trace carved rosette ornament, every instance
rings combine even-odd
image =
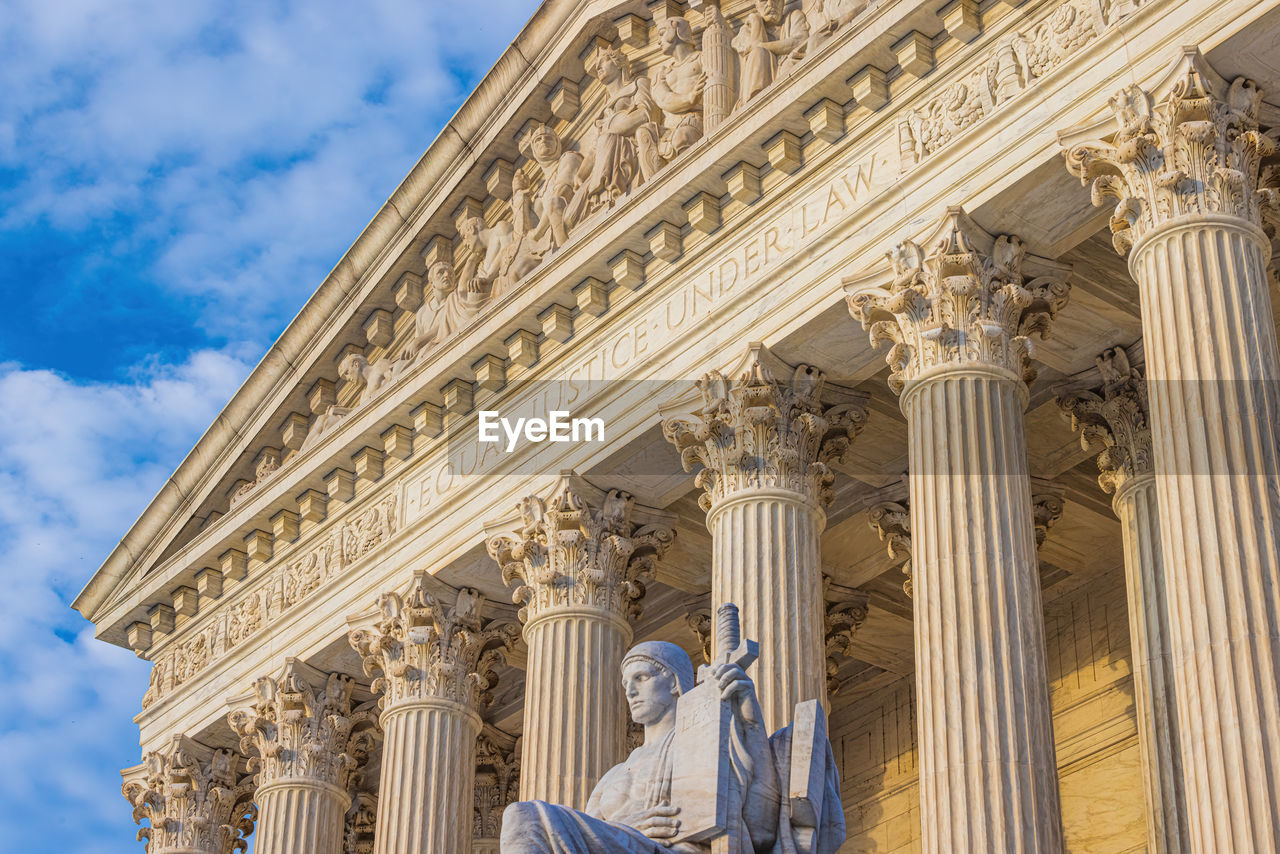
[[[1035,377],[1032,336],[1046,338],[1056,314],[1068,303],[1067,267],[1028,254],[1017,236],[993,236],[984,231],[959,207],[949,209],[927,250],[910,239],[899,244],[888,255],[893,271],[890,287],[854,288],[846,298],[852,315],[867,328],[873,345],[891,344],[886,359],[891,369],[889,386],[897,395],[915,381],[961,366],[1004,371],[1028,385]]]
[[[694,482],[705,491],[698,501],[705,511],[742,492],[754,490],[783,490],[804,495],[824,508],[832,502],[833,464],[840,461],[867,419],[866,397],[830,387],[821,371],[809,365],[789,366],[761,345],[753,343],[745,368],[734,381],[713,370],[696,381],[702,404],[690,414],[665,418],[662,433],[678,449],[686,472],[702,466]],[[826,392],[839,399],[834,404],[823,401]]]
[[[1275,170],[1266,164],[1276,153],[1275,139],[1258,126],[1263,97],[1252,80],[1240,77],[1228,83],[1217,75],[1195,48],[1185,52],[1169,81],[1152,92],[1132,83],[1109,100],[1115,133],[1110,142],[1095,140],[1071,143],[1077,134],[1063,135],[1067,168],[1090,188],[1095,206],[1114,205],[1110,226],[1116,251],[1123,255],[1151,229],[1189,215],[1214,214],[1241,219],[1261,228],[1263,213],[1274,214],[1280,198],[1274,184]]]
[[[1146,385],[1140,370],[1131,366],[1123,348],[1114,348],[1098,356],[1097,363],[1102,375],[1102,384],[1095,390],[1081,390],[1062,395],[1057,403],[1075,430],[1079,432],[1082,449],[1098,451],[1099,484],[1107,494],[1118,494],[1132,479],[1153,474],[1154,462]]]
[[[381,695],[380,706],[386,710],[401,703],[430,698],[449,700],[477,713],[487,705],[497,678],[495,668],[501,663],[519,631],[511,624],[484,624],[479,613],[484,599],[473,590],[464,588],[457,593],[456,604],[447,605],[427,590],[429,575],[420,571],[406,596],[393,592],[384,594],[379,601],[380,619],[374,628],[349,631],[349,642],[361,656],[366,674],[374,679],[370,690]]]
[[[571,473],[564,473],[549,503],[536,496],[525,497],[519,505],[519,529],[513,534],[499,534],[488,539],[487,551],[500,564],[505,584],[518,584],[512,600],[521,605],[520,618],[525,624],[555,609],[582,607],[599,609],[633,619],[639,616],[646,581],[653,579],[655,566],[673,540],[674,528],[664,520],[648,524],[632,520],[633,515],[658,518],[663,515],[649,509],[637,515],[634,496],[618,490],[599,491]]]
[[[254,789],[252,777],[245,774],[243,758],[226,749],[212,750],[180,734],[173,737],[166,749],[145,754],[140,778],[125,781],[121,792],[133,807],[133,819],[140,824],[145,817],[150,823],[138,831],[137,838],[145,843],[146,854],[228,854],[233,851],[247,851],[246,839],[253,831],[256,812],[252,799]]]

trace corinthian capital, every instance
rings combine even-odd
[[[1001,369],[1029,384],[1035,377],[1032,336],[1047,338],[1054,318],[1068,301],[1068,267],[1028,254],[1017,236],[991,236],[959,208],[950,208],[925,249],[910,239],[899,244],[887,256],[893,271],[879,270],[845,279],[849,311],[869,332],[873,346],[889,343],[890,388],[899,395],[910,382],[952,368],[977,367]]]
[[[1090,187],[1095,206],[1115,205],[1110,224],[1116,250],[1123,255],[1151,228],[1188,214],[1219,214],[1237,217],[1261,227],[1264,209],[1274,210],[1277,200],[1271,168],[1264,168],[1264,162],[1275,154],[1275,140],[1260,129],[1261,94],[1252,80],[1237,78],[1229,83],[1217,75],[1197,49],[1187,48],[1159,83],[1147,90],[1133,83],[1109,99],[1112,115],[1099,125],[1060,134],[1068,169]]]
[[[840,657],[853,657],[853,642],[856,634],[866,620],[868,613],[868,596],[864,591],[842,587],[830,582],[829,577],[824,576],[824,585],[828,596],[833,596],[835,601],[827,601],[824,620],[828,695],[835,696],[842,686],[837,676]]]
[[[146,753],[141,767],[125,774],[128,778],[122,787],[122,794],[133,806],[133,819],[140,824],[145,817],[150,823],[138,831],[137,838],[145,841],[148,854],[197,851],[212,854],[248,850],[245,838],[252,833],[256,814],[252,799],[253,790],[252,777],[245,773],[244,760],[228,749],[212,750],[183,735],[176,735],[164,749]]]
[[[901,587],[908,597],[913,597],[913,584],[911,572],[911,536],[910,513],[905,498],[902,502],[886,501],[877,503],[868,508],[868,521],[871,528],[876,531],[881,541],[885,543],[889,558],[896,563],[900,563],[902,572],[906,577]]]
[[[429,591],[430,575],[419,571],[406,595],[388,592],[379,599],[380,619],[374,627],[349,631],[348,640],[361,656],[366,674],[375,678],[371,690],[382,695],[381,703],[384,709],[406,701],[434,698],[452,701],[479,713],[491,700],[491,690],[497,679],[495,671],[518,634],[511,624],[484,623],[481,614],[484,598],[468,587],[454,593],[452,603],[446,603]]]
[[[531,495],[521,501],[518,518],[489,525],[499,531],[486,542],[488,553],[500,564],[505,584],[519,583],[512,600],[521,605],[520,619],[526,622],[546,612],[561,608],[594,608],[625,617],[638,617],[646,581],[653,579],[656,564],[674,538],[673,517],[658,510],[637,505],[633,496],[618,490],[601,491],[570,471],[563,473],[549,501]]]
[[[825,507],[832,500],[833,464],[840,461],[867,419],[866,397],[829,384],[822,372],[808,365],[790,366],[759,344],[753,344],[735,381],[714,370],[697,381],[698,399],[671,403],[666,409],[691,411],[663,419],[663,434],[679,451],[686,472],[701,466],[695,482],[705,490],[698,503],[707,511],[725,499],[745,490],[768,488],[798,492]]]
[[[1106,493],[1117,493],[1130,479],[1153,472],[1153,454],[1146,385],[1140,370],[1131,365],[1123,348],[1115,348],[1102,353],[1096,360],[1102,376],[1101,384],[1091,390],[1081,390],[1061,395],[1057,403],[1080,436],[1082,449],[1098,451],[1099,483]]]
[[[257,782],[260,787],[288,778],[303,778],[347,789],[366,760],[374,742],[375,719],[369,711],[352,710],[354,683],[350,677],[337,673],[324,674],[295,659],[289,659],[281,678],[263,677],[256,680],[251,700],[228,715],[229,724],[241,738],[241,748],[249,758],[250,769],[258,771]]]

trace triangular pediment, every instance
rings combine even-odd
[[[202,569],[242,575],[246,562],[271,560],[271,542],[296,540],[298,525],[324,518],[324,498],[349,491],[351,480],[377,480],[385,460],[403,459],[447,434],[451,417],[466,415],[476,395],[500,390],[515,376],[535,375],[548,350],[574,346],[575,324],[603,317],[614,303],[642,290],[654,271],[675,270],[712,244],[726,211],[741,211],[802,174],[809,145],[827,152],[844,143],[849,116],[887,116],[891,77],[933,61],[932,41],[946,39],[943,9],[890,1],[828,0],[817,13],[793,1],[752,0],[564,3],[543,5],[313,295],[75,603],[107,639],[123,643],[127,624],[146,620],[158,597],[197,584]],[[826,204],[852,211],[859,192],[870,192],[871,175],[833,173]],[[886,120],[876,134],[876,151],[899,151],[898,129]],[[873,180],[892,183],[892,167]]]

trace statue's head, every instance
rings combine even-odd
[[[592,56],[586,69],[591,76],[602,83],[607,84],[620,79],[625,79],[629,66],[626,56],[620,49],[611,46],[598,48]]]
[[[438,295],[443,296],[453,291],[456,286],[452,264],[442,260],[433,263],[428,272],[428,280],[432,288]]]
[[[486,224],[484,218],[477,216],[471,216],[462,220],[459,226],[459,230],[465,244],[469,246],[474,247],[478,245],[482,235],[486,229]]]
[[[784,6],[784,0],[755,0],[755,7],[756,11],[765,22],[772,25],[779,23],[782,18],[782,14]]]
[[[665,53],[671,53],[677,43],[684,43],[692,47],[696,46],[694,40],[690,24],[683,16],[672,16],[665,18],[659,33],[661,47]]]
[[[694,687],[694,670],[689,656],[678,645],[660,641],[651,641],[636,645],[625,656],[622,665],[622,681],[632,718],[637,724],[646,725],[659,721],[673,709],[679,695]]]
[[[338,369],[338,373],[341,378],[348,382],[357,382],[360,380],[363,370],[368,368],[369,364],[366,358],[362,355],[358,353],[349,353],[341,362]]]
[[[562,152],[562,145],[554,130],[542,123],[536,123],[528,131],[520,140],[518,146],[521,152],[531,156],[540,163],[546,163],[559,157]]]

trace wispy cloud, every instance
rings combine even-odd
[[[127,804],[118,796],[118,769],[139,761],[134,724],[149,667],[128,652],[104,645],[67,605],[230,396],[272,338],[294,314],[537,5],[535,0],[486,0],[481,5],[417,0],[218,2],[207,0],[8,0],[0,9],[0,271],[0,517],[0,750],[11,770],[0,782],[6,807],[0,826],[7,847],[28,852],[138,852]]]

